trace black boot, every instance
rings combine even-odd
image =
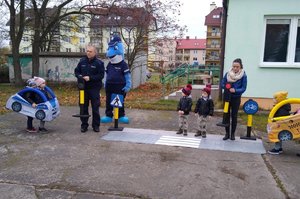
[[[226,127],[226,133],[224,137],[223,136],[223,140],[225,140],[229,139],[229,127]]]
[[[184,131],[183,135],[186,136],[187,136],[187,130],[184,130]]]
[[[201,136],[201,131],[198,130],[195,135],[195,137]]]
[[[183,132],[183,130],[181,129],[179,129],[176,134],[182,134]]]
[[[233,140],[235,140],[235,132],[232,132],[231,135],[230,139]]]

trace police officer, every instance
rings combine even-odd
[[[89,115],[88,111],[89,101],[91,101],[92,111],[92,127],[95,132],[99,132],[100,120],[100,115],[99,111],[100,103],[100,90],[102,86],[102,80],[104,76],[104,63],[96,57],[97,52],[95,46],[87,46],[86,56],[81,59],[75,69],[75,76],[78,78],[83,78],[85,82],[84,93],[85,93],[83,111],[83,115]],[[84,133],[88,130],[88,117],[81,117],[81,132]]]

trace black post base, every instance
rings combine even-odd
[[[124,127],[116,127],[118,128],[114,127],[110,127],[109,126],[108,131],[123,131]]]
[[[251,137],[245,136],[241,136],[240,139],[252,140],[256,140],[256,137],[254,136],[249,136]]]
[[[251,136],[251,126],[247,126],[247,135],[245,136],[241,136],[240,139],[255,140],[256,140],[256,137],[255,136]]]

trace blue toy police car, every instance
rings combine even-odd
[[[54,93],[49,87],[45,86],[45,88],[44,88],[46,92],[44,93],[40,90],[36,88],[27,87],[23,89],[9,98],[6,104],[6,108],[12,110],[21,114],[35,118],[39,120],[46,121],[51,121],[57,117],[58,117],[60,113],[60,109],[58,101]],[[33,108],[26,98],[26,94],[27,94],[30,92],[35,95],[35,96],[38,100],[37,107]]]

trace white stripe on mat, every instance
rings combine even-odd
[[[178,146],[194,148],[199,148],[200,143],[201,139],[195,138],[176,137],[174,136],[162,136],[155,144],[165,145],[174,146]]]

